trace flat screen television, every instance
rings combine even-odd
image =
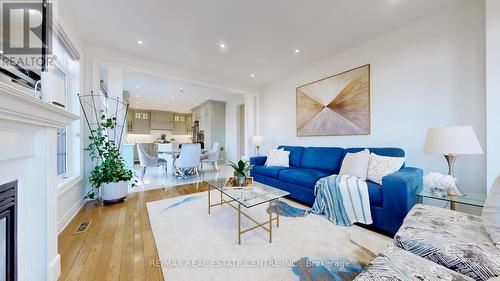
[[[2,49],[0,56],[1,61],[0,66],[0,74],[15,83],[31,88],[35,88],[36,84],[41,78],[41,72],[47,69],[47,64],[46,66],[49,44],[51,39],[47,31],[51,15],[48,10],[50,9],[47,4],[47,0],[41,0],[39,4],[34,1],[29,4],[34,6],[35,11],[41,18],[41,23],[39,27],[33,30],[41,40],[41,47],[38,48],[39,51],[31,52],[29,55],[6,51],[6,42],[12,38],[21,34],[25,31],[23,26],[10,28],[6,36],[6,29],[8,28],[4,22],[2,22],[3,27],[0,45]],[[27,63],[27,59],[31,56],[31,61],[34,57],[41,58],[35,63]],[[21,13],[19,16],[23,16]]]

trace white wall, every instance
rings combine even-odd
[[[500,1],[496,0],[486,0],[486,74],[487,106],[487,148],[488,152],[487,163],[487,170],[488,188],[490,188],[496,176],[500,175],[500,112],[499,108],[500,102]]]
[[[67,182],[64,186],[58,187],[57,200],[57,217],[58,223],[57,225],[58,233],[62,232],[80,210],[83,206],[85,202],[84,198],[85,194],[85,190],[83,184],[82,177],[80,176],[71,181]]]
[[[370,146],[375,147],[386,146],[403,147],[407,154],[407,165],[424,168],[425,172],[434,171],[447,173],[446,164],[443,157],[423,154],[423,147],[427,128],[448,125],[473,125],[484,149],[486,136],[485,119],[485,92],[484,79],[485,75],[484,48],[484,1],[459,0],[454,6],[438,11],[419,21],[337,55],[302,71],[291,75],[265,89],[260,97],[260,132],[266,139],[264,150],[283,144],[310,146],[339,146],[343,147]],[[329,76],[365,64],[371,64],[371,134],[367,136],[296,137],[296,129],[295,90],[297,86]],[[463,156],[458,159],[456,165],[456,174],[464,191],[486,191],[485,156]]]
[[[72,125],[74,134],[78,134],[80,142],[68,145],[76,150],[72,151],[71,159],[68,159],[74,169],[69,179],[59,184],[57,192],[57,205],[58,231],[61,232],[79,211],[84,203],[84,198],[86,191],[82,177],[83,173],[83,141],[87,136],[82,136],[86,126],[83,120]],[[59,22],[68,36],[79,52],[81,57],[77,69],[71,70],[79,76],[79,81],[73,83],[70,87],[70,93],[74,99],[77,93],[85,94],[86,93],[81,86],[84,82],[85,55],[83,49],[84,43],[76,27],[74,26],[71,18],[67,18],[66,14],[62,13],[62,5],[67,4],[63,1],[56,0],[54,8],[54,15],[56,15]],[[74,112],[80,112],[80,107],[77,101],[70,110]]]

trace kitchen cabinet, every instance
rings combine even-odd
[[[151,111],[151,124],[150,128],[154,130],[172,130],[173,128],[173,121],[174,115],[172,112],[160,111]]]
[[[140,110],[134,109],[135,110],[131,111],[132,114],[131,129],[128,133],[141,134],[149,134],[151,129],[150,111]]]
[[[176,135],[190,135],[191,133],[192,119],[192,115],[188,114],[174,113],[173,122],[173,134]]]
[[[186,115],[185,124],[186,130],[186,134],[187,134],[191,135],[192,133],[192,128],[193,124],[192,115],[190,114],[188,115]]]
[[[225,108],[227,103],[218,101],[212,101],[210,100],[205,102],[193,109],[192,121],[199,121],[199,129],[204,131],[204,140],[205,146],[208,150],[212,147],[213,143],[219,143],[221,147],[225,147],[225,141],[226,133],[225,129],[226,123],[226,110]]]
[[[150,134],[150,130],[167,130],[172,131],[172,135],[190,135],[193,121],[192,114],[168,112],[169,111],[145,110],[141,110],[129,108],[127,119],[127,132],[131,134]]]

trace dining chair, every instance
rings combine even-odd
[[[166,167],[167,163],[168,162],[164,159],[151,156],[146,153],[142,144],[138,143],[136,146],[138,151],[139,161],[142,168],[141,179],[142,181],[145,175],[147,167],[157,167],[162,166],[164,172],[166,176],[167,172]]]
[[[214,143],[211,150],[201,155],[201,169],[203,173],[203,165],[204,163],[208,163],[212,164],[214,171],[219,171],[218,164],[220,149],[220,144],[216,142],[217,143]]]
[[[185,174],[188,172],[199,175],[198,168],[202,162],[200,161],[201,155],[201,147],[199,143],[197,144],[183,144],[180,150],[179,156],[174,162],[174,168],[176,172],[179,176],[184,178],[188,175]]]

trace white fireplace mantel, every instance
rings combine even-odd
[[[31,91],[20,86],[0,81],[0,184],[18,179],[18,203],[17,264],[18,280],[39,280],[56,281],[60,274],[60,257],[58,251],[57,232],[57,169],[57,129],[70,124],[81,118],[54,105],[48,104],[35,97],[35,90]]]
[[[69,124],[73,121],[80,119],[80,117],[54,105],[49,104],[35,97],[35,91],[24,89],[20,86],[10,85],[0,81],[0,93],[1,97],[0,110],[0,119],[4,119],[24,123],[47,127],[54,127],[56,128],[63,127]]]

